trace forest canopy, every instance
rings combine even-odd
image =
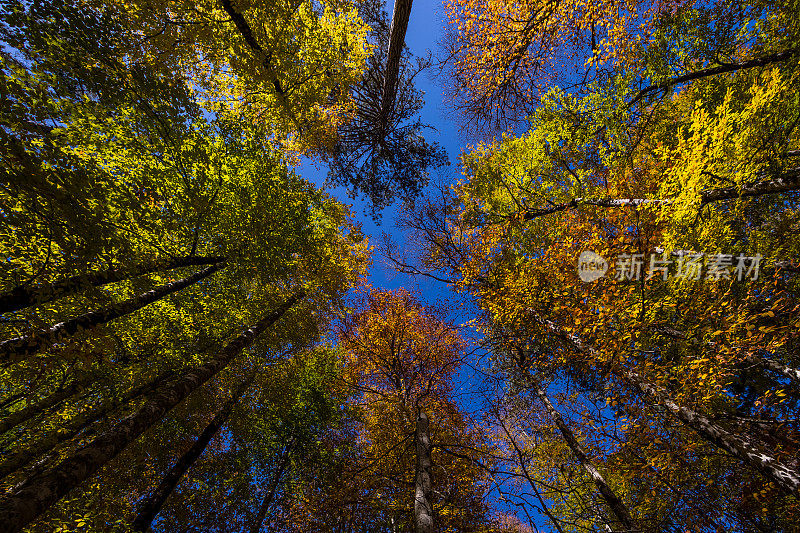
[[[423,6],[407,0],[133,1],[9,0],[0,21],[0,532],[226,532],[447,533],[796,531],[800,516],[800,5],[797,1],[447,0]],[[397,217],[374,227],[386,208]],[[438,20],[413,15],[433,8]],[[435,119],[430,102],[448,113]]]

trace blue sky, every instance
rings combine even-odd
[[[395,289],[402,287],[418,293],[425,304],[434,305],[439,302],[458,303],[464,306],[449,305],[450,319],[459,326],[474,317],[475,308],[462,297],[454,294],[445,284],[424,278],[415,279],[410,276],[398,273],[386,264],[377,249],[384,232],[390,234],[400,247],[404,246],[402,235],[395,226],[399,205],[393,205],[383,211],[381,219],[377,224],[368,213],[367,203],[362,199],[354,200],[348,196],[346,189],[339,187],[327,191],[342,202],[353,206],[353,211],[358,221],[362,223],[364,232],[376,248],[369,276],[369,283],[376,288]],[[422,122],[435,128],[425,132],[426,140],[438,142],[446,151],[451,164],[432,174],[431,178],[444,179],[452,183],[461,179],[460,155],[467,146],[467,141],[459,133],[456,117],[443,104],[443,88],[435,78],[435,70],[421,73],[415,80],[417,89],[424,91],[425,105],[421,113]],[[436,55],[447,24],[447,19],[444,4],[437,0],[416,0],[413,4],[405,42],[415,56],[426,56],[429,51]],[[482,409],[484,388],[481,373],[474,370],[485,366],[485,351],[479,350],[472,354],[471,364],[463,366],[454,378],[455,398],[464,411],[479,419]],[[298,170],[303,177],[319,185],[324,184],[327,168],[304,163]],[[386,9],[391,18],[394,0],[387,0]]]
[[[446,150],[451,164],[432,178],[445,179],[452,183],[461,178],[460,153],[469,147],[467,141],[459,134],[457,118],[443,105],[443,88],[435,78],[435,71],[427,71],[420,74],[416,79],[416,88],[424,92],[425,105],[421,113],[421,121],[436,128],[426,132],[426,140],[438,142]],[[450,305],[450,319],[456,324],[463,324],[474,316],[475,308],[462,297],[456,296],[445,284],[424,278],[418,279],[398,273],[388,266],[376,249],[373,265],[369,274],[369,283],[376,288],[395,289],[402,287],[418,293],[425,304],[434,305],[438,302],[460,303],[464,306]],[[437,0],[416,0],[413,5],[405,42],[416,56],[425,56],[430,50],[435,56],[439,51],[439,43],[447,26],[447,19],[444,4]],[[454,379],[456,400],[464,411],[471,414],[479,424],[484,400],[481,373],[475,370],[485,367],[485,351],[479,350],[473,354],[469,365],[463,365]],[[376,224],[369,214],[366,202],[362,199],[352,200],[343,187],[327,190],[341,202],[351,205],[357,220],[363,224],[363,230],[373,245],[380,245],[383,232],[389,233],[400,246],[404,246],[402,235],[395,226],[395,222],[399,206],[394,205],[384,210],[380,221]],[[324,184],[327,168],[304,163],[298,170],[303,177],[319,185]],[[495,501],[499,508],[507,512],[515,512],[500,501]],[[391,18],[393,0],[387,0],[386,10]],[[547,525],[536,517],[536,525],[541,528]]]
[[[425,105],[421,113],[422,121],[436,128],[425,132],[428,142],[436,141],[447,150],[451,165],[443,168],[443,175],[453,182],[460,178],[459,156],[464,144],[458,133],[458,128],[455,120],[450,120],[442,103],[442,89],[433,79],[432,71],[420,73],[415,80],[417,88],[425,93]],[[416,56],[426,56],[428,49],[435,54],[447,19],[443,3],[436,0],[416,0],[413,4],[405,42]],[[449,297],[449,291],[441,284],[423,279],[415,280],[408,276],[399,274],[384,264],[379,254],[375,254],[369,280],[374,287],[393,289],[403,287],[421,292],[426,303],[433,303],[436,299]],[[362,223],[364,233],[368,235],[372,244],[379,245],[383,231],[395,237],[401,237],[394,226],[398,207],[394,205],[384,210],[382,219],[377,225],[365,211],[366,203],[361,199],[354,200],[349,197],[345,189],[340,187],[327,191],[342,202],[351,205],[358,221]],[[306,162],[299,169],[299,174],[320,186],[325,180],[327,168],[317,168]],[[393,0],[387,0],[386,7],[390,19],[394,4]],[[396,238],[397,242],[402,243],[402,239]]]
[[[367,213],[367,203],[362,199],[354,200],[348,196],[346,189],[339,187],[327,191],[342,202],[353,206],[353,211],[358,221],[362,223],[364,232],[376,248],[369,276],[369,283],[376,288],[395,289],[402,287],[418,293],[425,304],[432,305],[443,302],[466,304],[459,312],[454,311],[458,306],[452,305],[448,307],[451,311],[450,319],[456,324],[463,324],[474,316],[474,308],[461,297],[454,294],[445,284],[425,278],[416,278],[398,273],[385,263],[377,249],[384,232],[390,234],[400,247],[405,246],[402,235],[395,226],[399,206],[395,204],[383,211],[381,220],[377,223]],[[420,74],[415,78],[416,88],[424,92],[425,105],[421,113],[422,122],[434,127],[425,132],[426,140],[438,142],[447,152],[451,164],[430,177],[455,182],[461,178],[460,155],[466,146],[464,139],[459,133],[456,119],[443,105],[442,87],[435,78],[435,71],[431,70]],[[415,0],[413,5],[405,41],[415,56],[426,56],[429,50],[436,56],[447,21],[444,4],[436,0]],[[463,409],[476,414],[481,411],[480,375],[468,366],[463,366],[455,378],[456,396]],[[300,167],[299,174],[318,185],[324,184],[327,168],[306,163]],[[386,8],[390,18],[394,4],[393,0],[387,0]],[[474,365],[482,366],[479,354],[475,354]]]
[[[342,202],[353,206],[353,211],[358,221],[362,223],[364,232],[376,248],[368,281],[374,288],[391,289],[403,288],[419,294],[424,304],[449,303],[450,318],[456,325],[462,325],[475,316],[475,309],[464,297],[454,294],[445,284],[422,277],[416,278],[397,272],[386,264],[377,248],[382,241],[382,233],[388,233],[401,248],[405,246],[403,236],[395,226],[399,206],[395,204],[384,210],[381,219],[377,224],[368,213],[367,203],[362,199],[352,200],[344,187],[327,190]],[[422,122],[434,127],[424,132],[429,142],[438,142],[447,152],[451,164],[432,174],[432,178],[443,178],[455,183],[461,178],[460,155],[466,144],[459,132],[456,119],[443,105],[442,87],[435,78],[435,71],[429,70],[418,75],[415,80],[416,88],[424,92],[425,105],[421,113]],[[429,51],[436,55],[447,21],[444,4],[436,0],[416,0],[413,4],[405,41],[415,56],[426,56]],[[480,412],[479,375],[471,368],[464,365],[456,377],[457,396],[465,411]],[[299,170],[301,175],[319,185],[324,184],[327,167],[314,168],[311,164],[304,164]],[[387,0],[387,14],[391,17],[394,1]],[[480,356],[476,353],[474,364],[482,367]]]

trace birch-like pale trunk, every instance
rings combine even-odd
[[[790,380],[793,386],[797,387],[800,386],[800,370],[789,366],[762,355],[753,353],[754,354],[744,355],[744,359],[747,363],[752,364],[777,373]],[[652,329],[658,333],[683,340],[685,340],[689,337],[683,332],[667,326],[660,326]],[[709,348],[715,348],[717,345],[713,342],[705,342]],[[733,349],[741,351],[741,347],[733,346]]]
[[[755,183],[738,186],[734,186],[705,190],[700,193],[700,204],[705,205],[719,201],[730,200],[745,197],[757,197],[766,195],[797,191],[800,190],[800,168],[794,168],[776,176],[768,177]],[[642,198],[588,198],[578,197],[567,202],[553,203],[547,207],[537,208],[528,208],[522,212],[522,219],[528,221],[560,212],[576,208],[583,205],[607,208],[613,208],[638,207],[642,205],[668,205],[672,203],[672,199]]]
[[[592,462],[578,441],[572,430],[552,403],[541,385],[537,382],[533,382],[532,387],[535,393],[544,406],[549,416],[553,420],[573,454],[592,480],[606,503],[617,519],[627,531],[637,531],[634,525],[634,521],[627,507],[608,484],[600,472]]]
[[[790,494],[800,495],[800,472],[796,466],[790,466],[779,461],[765,449],[742,436],[729,431],[694,410],[681,406],[673,400],[668,391],[657,385],[652,383],[633,371],[622,369],[614,373],[629,386],[640,391],[644,395],[664,407],[675,417],[697,433],[701,438],[727,452],[753,468],[775,483],[780,488]],[[578,336],[563,329],[549,320],[538,320],[546,329],[571,345],[574,349],[595,359],[600,359],[599,354],[593,347],[587,344]]]
[[[416,468],[414,512],[415,524],[415,533],[433,533],[434,529],[432,502],[431,504],[432,485],[430,471],[432,467],[429,420],[425,412],[420,412],[416,423],[415,442],[417,463]]]
[[[746,361],[777,373],[790,380],[790,381],[795,388],[800,388],[800,370],[790,367],[772,359],[756,354],[747,357]]]

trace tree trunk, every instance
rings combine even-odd
[[[759,446],[740,436],[730,432],[695,411],[678,405],[662,387],[649,382],[635,372],[625,369],[614,372],[624,383],[656,401],[705,440],[717,446],[750,466],[772,481],[783,490],[791,494],[800,494],[800,473],[797,468],[791,468],[779,462]],[[538,320],[544,327],[568,343],[576,350],[599,361],[599,355],[593,347],[584,343],[580,337],[567,331],[548,320]]]
[[[765,175],[762,180],[750,185],[725,187],[705,190],[700,193],[701,206],[718,201],[737,199],[744,197],[756,197],[800,190],[800,168],[794,168],[772,177]],[[584,205],[609,208],[636,207],[643,205],[668,205],[672,203],[673,199],[642,198],[636,199],[614,198],[582,198],[575,198],[568,202],[552,203],[546,207],[538,208],[527,208],[522,213],[523,220],[528,221]]]
[[[694,72],[692,72],[668,79],[657,84],[654,84],[641,89],[628,105],[630,106],[636,103],[649,94],[655,92],[695,80],[726,73],[735,72],[739,70],[766,66],[789,60],[800,53],[800,49],[796,48],[792,48],[741,62],[728,63]]]
[[[129,314],[172,293],[176,292],[197,282],[223,268],[225,263],[217,263],[188,277],[165,284],[147,292],[97,311],[93,311],[59,323],[47,329],[37,331],[27,336],[12,338],[0,343],[0,362],[5,363],[18,361],[29,355],[45,350],[57,342],[79,331],[89,329]]]
[[[536,481],[530,473],[528,467],[524,452],[517,443],[508,427],[496,407],[493,407],[494,415],[499,423],[509,442],[511,443],[517,457],[518,463],[523,474],[529,485],[533,491],[541,507],[542,512],[552,523],[558,533],[564,533],[558,519],[552,513],[543,498],[537,486]]]
[[[533,382],[532,386],[537,396],[544,405],[547,412],[558,428],[573,454],[581,465],[587,472],[616,518],[628,531],[636,530],[632,517],[628,509],[607,483],[602,475],[587,456],[571,429],[551,402],[546,393],[538,382]]]
[[[793,386],[800,386],[800,370],[791,367],[759,354],[754,353],[744,356],[744,361],[750,364],[755,365],[779,374],[791,381]],[[688,339],[688,336],[683,332],[667,326],[659,326],[652,329],[658,333],[683,340]],[[705,344],[711,348],[715,348],[718,344],[709,341]],[[735,350],[743,351],[739,346],[733,346]]]
[[[769,358],[754,354],[745,359],[749,362],[779,374],[788,379],[794,387],[800,387],[800,370],[788,366]]]
[[[60,463],[33,477],[17,490],[0,498],[0,533],[17,533],[125,449],[128,445],[160,420],[168,412],[228,365],[245,348],[251,345],[260,334],[277,321],[298,301],[306,295],[302,289],[222,348],[218,355],[210,361],[186,373],[180,378],[165,385],[135,413],[126,418]]]
[[[79,292],[91,286],[100,286],[125,280],[149,273],[174,269],[183,267],[207,265],[223,262],[226,258],[218,257],[194,257],[174,258],[152,262],[137,266],[131,269],[118,268],[74,276],[48,284],[40,286],[19,286],[0,294],[0,314],[17,311],[32,306],[56,300],[62,297]]]
[[[386,129],[396,96],[400,63],[413,0],[395,0],[390,33],[390,41],[387,53],[387,58],[378,128],[383,133]]]
[[[161,374],[154,380],[130,390],[118,399],[114,398],[104,401],[99,405],[81,412],[67,422],[65,426],[59,427],[50,433],[33,440],[27,444],[23,450],[19,450],[13,455],[0,463],[0,480],[40,457],[47,454],[60,444],[71,439],[93,423],[111,412],[118,407],[132,400],[155,390],[175,374],[172,370]]]
[[[287,92],[279,80],[277,72],[271,60],[272,56],[272,52],[263,48],[255,38],[251,27],[242,14],[235,9],[231,0],[220,0],[221,6],[226,12],[235,26],[247,45],[260,57],[260,63],[263,68],[268,79],[270,79],[276,94],[280,102],[292,116],[296,122],[296,118],[287,99]]]
[[[212,439],[226,423],[238,401],[251,384],[256,372],[252,372],[234,392],[231,397],[214,417],[191,447],[178,459],[164,477],[159,485],[141,504],[137,515],[132,523],[132,530],[139,532],[147,531],[155,517],[160,511],[169,496],[173,491],[183,476],[201,455]]]
[[[431,455],[431,447],[429,429],[429,419],[425,413],[421,412],[417,418],[415,437],[417,465],[416,471],[414,515],[415,519],[415,533],[433,533],[433,513],[431,501],[432,485],[430,471],[432,466]]]
[[[664,389],[654,384],[650,383],[634,372],[627,371],[623,374],[628,383],[667,408],[675,417],[683,422],[697,433],[700,437],[722,449],[741,460],[775,483],[778,487],[791,494],[800,495],[800,473],[797,468],[791,468],[779,462],[761,447],[754,444],[746,438],[728,431],[697,412],[679,405],[674,401]]]
[[[260,506],[258,513],[249,530],[250,533],[258,533],[260,530],[268,510],[271,505],[278,486],[288,463],[291,451],[291,445],[288,445],[285,450],[281,458],[276,472],[271,481],[269,489]]]
[[[21,400],[25,398],[26,394],[24,393],[18,393],[6,398],[0,402],[0,409],[5,409],[11,406]]]
[[[84,386],[92,381],[95,377],[90,374],[86,374],[67,385],[58,389],[49,395],[10,414],[0,422],[0,435],[46,410],[57,405],[77,392]]]

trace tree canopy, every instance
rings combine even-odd
[[[404,43],[412,2],[397,2],[391,24],[384,2],[336,0],[174,2],[6,1],[0,28],[0,532],[281,531],[448,533],[794,531],[800,519],[800,92],[800,5],[796,1],[628,2],[449,0],[442,4],[442,39],[435,53],[415,55]],[[418,77],[429,69],[462,131],[476,140],[460,156],[460,175],[429,184],[429,172],[446,173],[447,152],[433,137],[440,123],[426,115]],[[397,200],[399,216],[377,252],[356,212],[329,188],[342,184],[375,217]],[[376,287],[372,271],[387,264],[402,277],[391,287]],[[303,162],[327,169],[327,183],[307,179]]]

